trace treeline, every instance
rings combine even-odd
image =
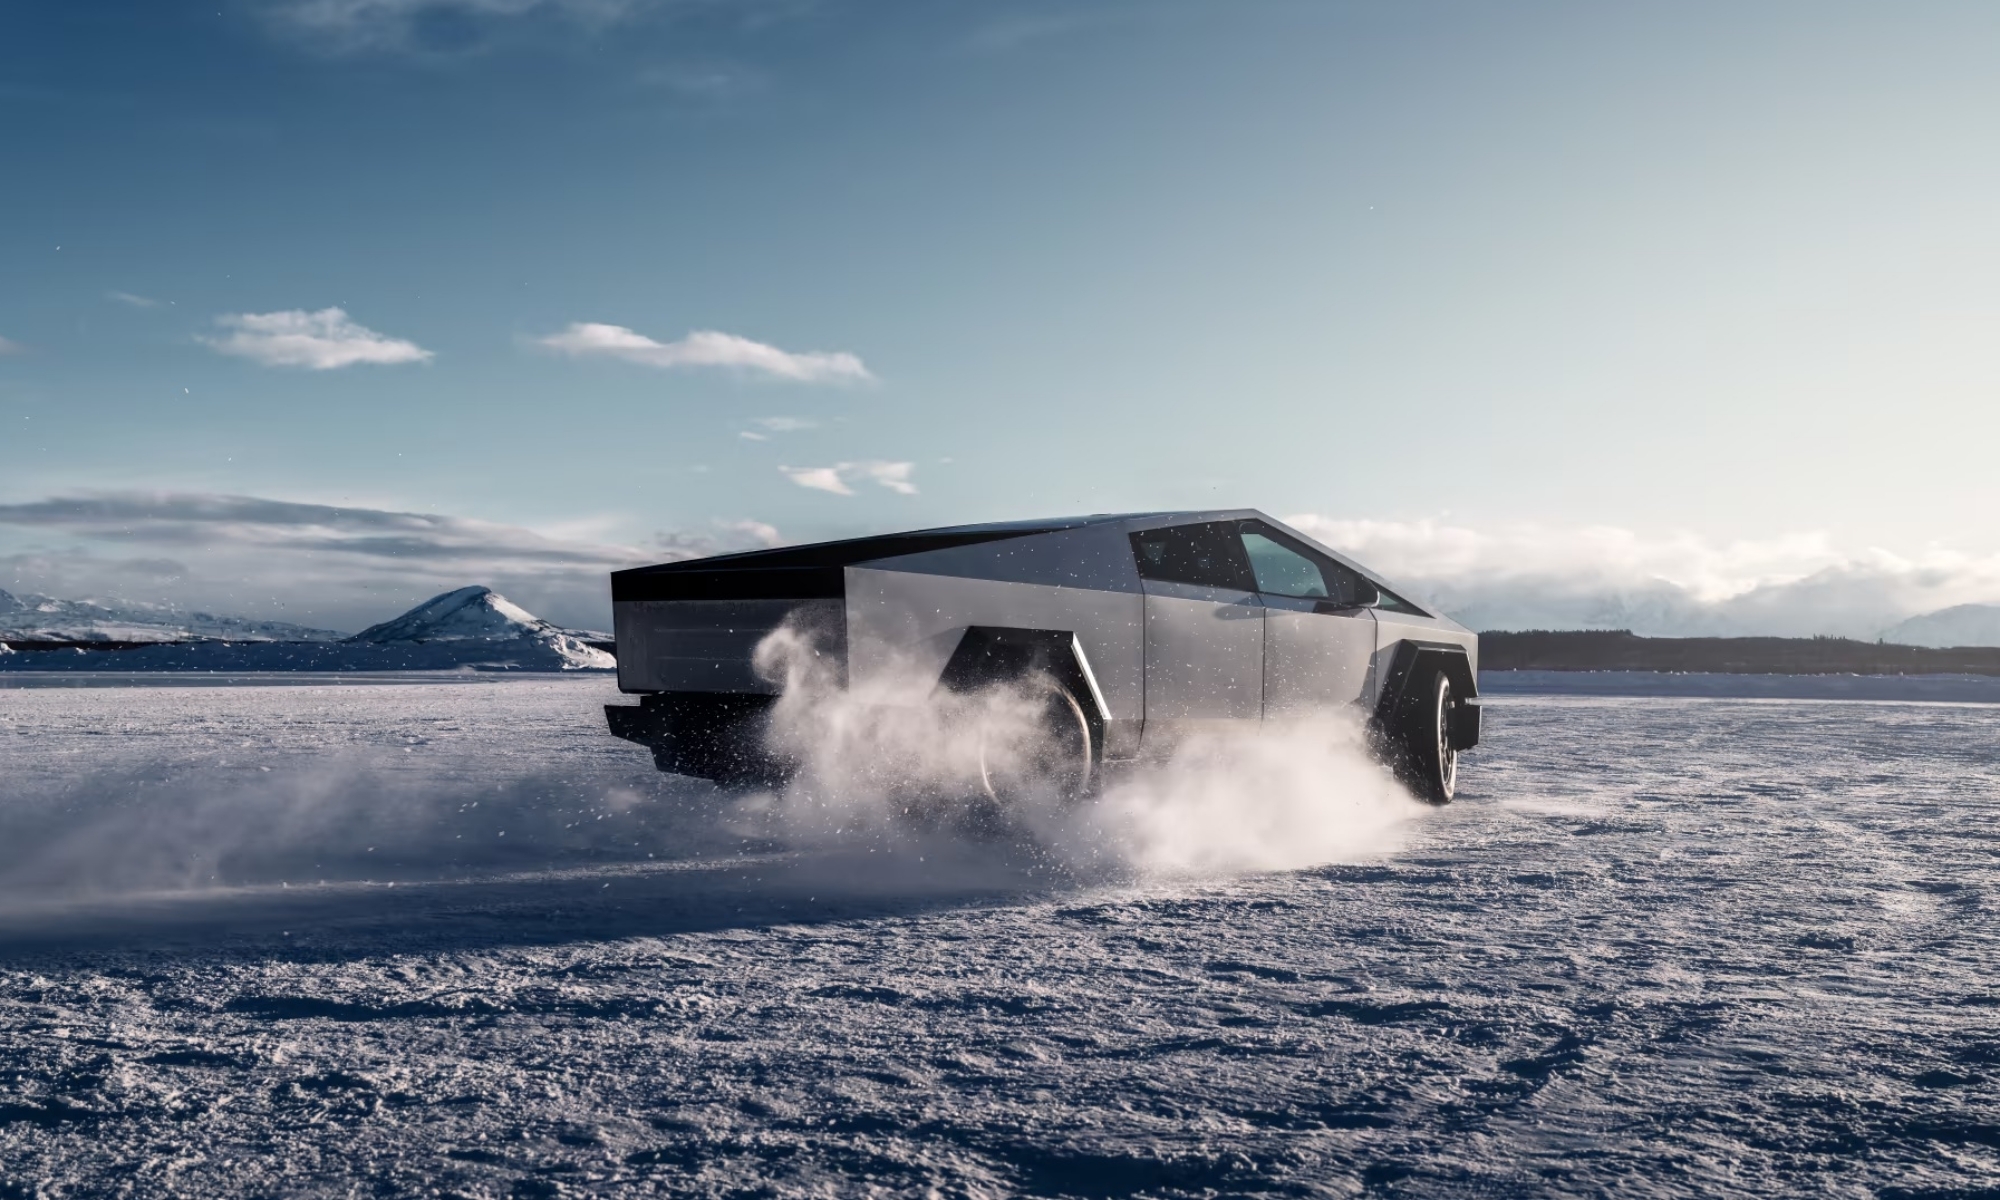
[[[1819,674],[1963,674],[2000,675],[2000,647],[1937,649],[1827,637],[1797,638],[1764,637],[1694,638],[1643,637],[1624,630],[1488,632],[1480,633],[1480,666],[1482,670],[1632,671],[1810,675]]]

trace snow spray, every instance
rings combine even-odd
[[[786,624],[765,637],[755,651],[755,668],[780,691],[765,733],[771,753],[796,765],[797,773],[779,793],[751,799],[743,811],[767,816],[779,836],[805,840],[865,837],[920,843],[947,836],[1011,834],[1030,841],[1048,861],[1073,871],[1170,875],[1285,870],[1379,855],[1399,848],[1407,825],[1423,810],[1368,752],[1363,725],[1345,716],[1318,717],[1187,737],[1163,754],[1107,775],[1095,795],[1077,802],[1030,794],[998,807],[981,786],[981,767],[1016,762],[1031,751],[1041,705],[1031,686],[998,684],[960,693],[938,688],[935,679],[907,663],[870,674],[867,685],[850,689],[808,629]]]

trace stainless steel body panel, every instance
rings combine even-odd
[[[1331,612],[1320,611],[1318,603],[1310,599],[1262,595],[1265,612],[1265,639],[1263,715],[1268,719],[1302,716],[1372,703],[1371,669],[1377,647],[1377,629],[1374,614],[1368,609],[1343,609]]]
[[[1475,679],[1478,671],[1478,636],[1447,618],[1376,610],[1376,650],[1370,704],[1376,700],[1388,668],[1402,642],[1407,640],[1436,645],[1455,645],[1464,649]]]
[[[1108,522],[1031,536],[914,554],[866,565],[888,570],[1006,582],[1040,584],[1066,588],[1138,592],[1139,581],[1129,539],[1122,523]]]
[[[1070,631],[1082,645],[1111,721],[1135,723],[1144,716],[1143,597],[1136,591],[1115,591],[920,573],[902,570],[851,567],[846,570],[849,688],[893,687],[907,679],[936,681],[969,626],[987,626]]]
[[[1263,714],[1264,610],[1254,592],[1148,580],[1144,583],[1145,741],[1148,746],[1220,722],[1258,721]]]

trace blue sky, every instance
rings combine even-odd
[[[236,606],[320,607],[332,624],[479,570],[582,621],[600,610],[601,564],[692,549],[1051,513],[1245,504],[1302,516],[1420,576],[1532,569],[1599,585],[1607,529],[1632,549],[1616,587],[1666,581],[1703,603],[1830,572],[1892,578],[1884,618],[1934,602],[1998,599],[2000,390],[2000,81],[1989,68],[2000,12],[1987,5],[1732,4],[1020,3],[752,0],[155,0],[10,6],[0,18],[0,532],[0,586]],[[451,534],[370,559],[372,541],[316,509],[401,515]],[[538,574],[536,542],[589,549],[573,577]]]

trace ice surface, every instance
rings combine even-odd
[[[2000,1175],[2000,1042],[1993,867],[2000,844],[2000,706],[1684,698],[1497,696],[1455,805],[1426,812],[1400,851],[1343,865],[1209,878],[1077,877],[1011,841],[775,841],[735,796],[652,772],[646,753],[600,729],[610,679],[540,676],[441,686],[0,690],[0,1180],[10,1195],[728,1195],[755,1194],[1977,1196]]]

